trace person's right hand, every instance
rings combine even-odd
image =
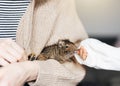
[[[0,39],[0,66],[5,66],[11,63],[14,63],[19,61],[23,61],[27,60],[27,57],[23,48],[22,48],[15,42],[11,39]]]

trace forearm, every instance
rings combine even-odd
[[[26,62],[21,62],[19,63],[20,67],[22,67],[24,70],[25,68],[26,74],[28,74],[26,77],[27,81],[29,81],[36,80],[38,75],[39,69],[39,61],[24,61]]]
[[[27,61],[15,63],[9,65],[1,68],[0,71],[0,86],[24,86],[22,85],[26,82],[31,82],[31,84],[29,85],[34,86],[49,85],[52,86],[74,86],[78,83],[83,79],[85,74],[85,70],[79,65],[75,64],[71,62],[72,63],[67,63],[63,65],[58,62],[55,60],[48,60],[46,61]],[[36,81],[34,82],[31,81]]]
[[[36,80],[38,75],[38,70],[39,70],[38,66],[39,68],[38,62],[34,62],[30,61],[32,62],[28,61],[24,61],[26,62],[22,62],[10,64],[6,66],[1,68],[0,71],[0,86],[23,86],[24,83],[32,80]]]
[[[87,39],[83,41],[82,41],[80,45],[81,46],[85,47],[86,51],[87,49],[88,55],[85,61],[84,61],[81,59],[80,59],[78,55],[74,55],[77,57],[78,62],[80,62],[82,64],[86,65],[90,67],[93,67],[99,69],[114,70],[120,70],[120,63],[119,65],[120,57],[120,48],[116,48],[104,43],[99,41],[100,40],[92,39]]]

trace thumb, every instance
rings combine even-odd
[[[78,63],[83,64],[84,62],[82,58],[76,53],[74,55]]]

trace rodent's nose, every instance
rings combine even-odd
[[[76,51],[73,52],[76,53],[77,53],[77,49]]]

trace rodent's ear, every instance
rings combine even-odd
[[[58,45],[59,47],[63,47],[65,44],[66,43],[62,40],[58,40]]]
[[[73,43],[77,46],[79,46],[79,45],[82,40],[79,39],[77,40]]]

